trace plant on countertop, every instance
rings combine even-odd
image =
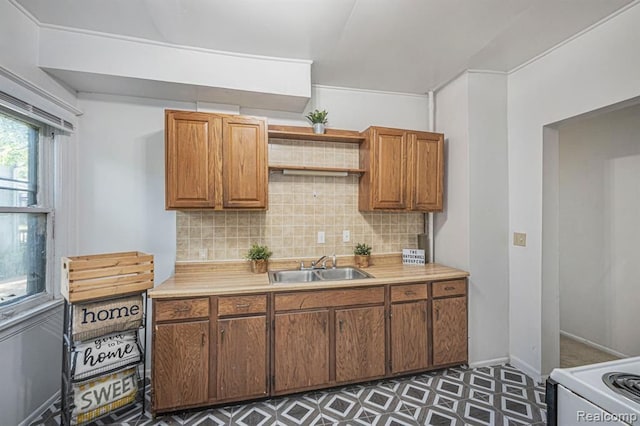
[[[364,243],[358,243],[355,248],[354,250],[354,254],[356,255],[365,256],[369,256],[371,253],[371,247]]]
[[[328,112],[325,110],[320,111],[317,109],[307,114],[306,117],[312,124],[326,124],[328,120],[327,119]]]
[[[248,260],[267,260],[271,257],[272,253],[266,245],[262,246],[254,243],[248,251],[245,257]]]
[[[371,252],[372,248],[368,245],[364,243],[358,243],[355,248],[354,251],[355,258],[355,262],[358,267],[364,268],[369,266],[369,259]]]
[[[254,243],[248,251],[244,258],[251,261],[251,265],[253,273],[263,273],[267,272],[268,260],[271,257],[272,253],[266,245],[262,246]]]

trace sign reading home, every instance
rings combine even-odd
[[[402,254],[403,264],[408,264],[425,265],[425,250],[421,249],[403,249]]]
[[[79,343],[74,349],[72,357],[72,369],[74,381],[83,380],[121,368],[138,363],[141,359],[141,350],[138,341],[137,330],[125,332],[97,338]]]
[[[134,295],[134,296],[89,303],[74,304],[73,319],[73,328],[72,333],[74,341],[90,339],[99,336],[115,332],[130,330],[141,326],[143,315],[143,299],[142,295]]]

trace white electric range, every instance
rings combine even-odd
[[[635,357],[578,367],[553,370],[547,383],[547,392],[548,426],[565,426],[595,424],[602,425],[640,425],[640,357]]]

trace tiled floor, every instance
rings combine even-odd
[[[187,425],[191,426],[234,425],[455,425],[545,425],[544,386],[535,384],[530,378],[509,365],[472,369],[458,367],[412,376],[266,400],[244,405],[237,405],[199,411],[160,416],[153,420],[148,412],[141,416],[139,407],[124,408],[109,416],[90,424],[95,425]],[[59,425],[59,403],[48,409],[34,425]]]

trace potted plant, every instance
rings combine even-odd
[[[320,111],[317,109],[307,114],[306,117],[313,125],[314,133],[319,134],[323,134],[325,131],[325,125],[328,121],[327,118],[328,112],[325,110]]]
[[[371,247],[364,243],[358,243],[354,250],[355,263],[359,267],[365,268],[369,266],[369,262],[371,251]]]
[[[263,273],[267,272],[268,260],[272,254],[266,245],[262,246],[254,243],[248,251],[245,257],[246,259],[251,261],[252,272],[257,273]]]

